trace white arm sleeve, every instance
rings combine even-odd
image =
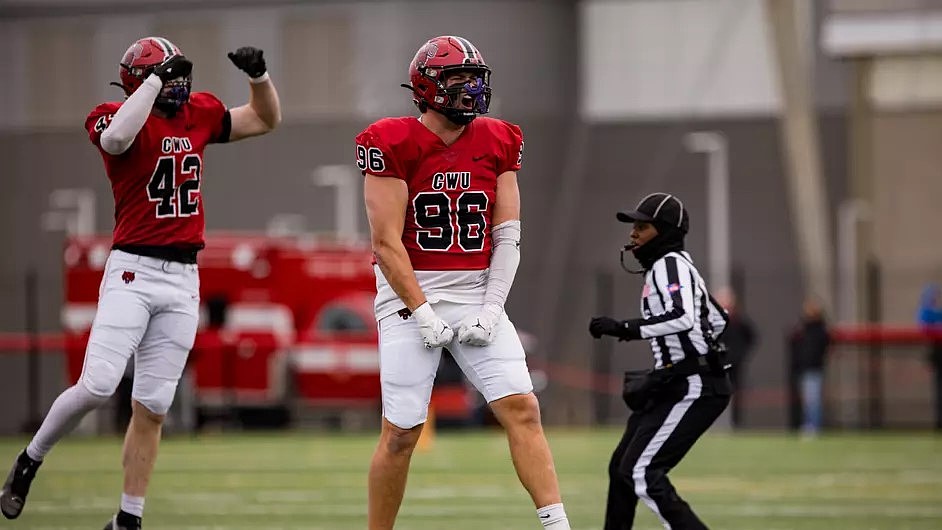
[[[521,234],[521,224],[519,220],[510,220],[495,226],[492,230],[493,247],[484,302],[485,309],[497,313],[502,312],[514,280],[521,256],[519,247]]]
[[[102,149],[112,155],[118,155],[124,153],[131,145],[149,116],[154,103],[162,88],[163,84],[158,76],[151,74],[135,92],[128,97],[115,114],[111,122],[101,135],[100,142]]]

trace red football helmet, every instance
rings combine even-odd
[[[460,124],[467,124],[478,115],[487,113],[491,95],[489,82],[491,72],[477,48],[467,39],[455,36],[440,36],[431,39],[420,47],[410,65],[409,74],[411,85],[402,85],[412,90],[414,103],[424,112],[428,108],[438,111],[454,122]],[[456,71],[470,71],[475,77],[474,81],[446,88],[445,82],[447,75]],[[462,99],[465,95],[473,100],[470,106],[462,105]]]
[[[119,74],[121,81],[120,85],[128,96],[138,89],[146,78],[153,72],[154,68],[173,56],[183,55],[182,50],[167,39],[160,37],[147,37],[135,41],[127,50],[120,61]],[[166,83],[156,101],[156,106],[166,111],[175,112],[188,100],[192,82],[190,75],[183,78]]]

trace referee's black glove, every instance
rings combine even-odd
[[[620,321],[607,317],[595,317],[590,320],[589,331],[592,336],[597,339],[605,335],[616,337],[620,340],[636,340],[641,338],[639,321],[635,319]]]

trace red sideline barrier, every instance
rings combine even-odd
[[[838,325],[831,328],[831,338],[835,344],[856,345],[882,344],[887,345],[919,345],[942,339],[942,326],[931,327],[862,325]],[[550,381],[570,388],[611,395],[621,395],[621,374],[598,374],[569,365],[543,361],[533,358],[528,361],[532,368],[545,371]],[[24,353],[34,347],[43,354],[66,350],[76,340],[84,341],[88,337],[74,336],[51,332],[40,334],[34,337],[24,333],[0,333],[0,355]],[[770,393],[763,401],[781,401],[780,389],[752,389],[752,394]]]
[[[903,344],[907,345],[920,344],[936,341],[942,341],[942,326],[927,327],[868,325],[841,325],[832,327],[830,332],[832,341],[842,344],[868,344],[873,343],[888,344]]]
[[[0,333],[0,354],[15,351],[23,351],[31,349],[34,345],[33,343],[34,337],[23,333]],[[35,336],[35,347],[42,353],[49,353],[52,351],[65,349],[67,344],[67,339],[63,334],[57,333],[43,333]]]
[[[942,326],[936,327],[890,326],[858,325],[841,325],[832,327],[831,332],[832,340],[839,343],[868,343],[873,342],[911,344],[919,344],[934,341],[942,341]],[[32,337],[26,333],[8,332],[0,334],[0,352],[9,351],[25,350],[30,348]],[[37,346],[41,351],[62,349],[67,345],[66,338],[62,333],[47,332],[37,335]]]

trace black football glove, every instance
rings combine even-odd
[[[180,77],[187,77],[191,74],[193,65],[184,55],[174,55],[155,67],[153,73],[159,77],[164,84]]]
[[[252,47],[240,47],[234,52],[229,52],[228,57],[235,66],[246,73],[252,78],[257,78],[266,73],[266,64],[263,55],[263,50]]]
[[[605,335],[616,337],[620,340],[635,340],[641,338],[640,331],[640,323],[637,319],[621,321],[613,319],[609,317],[594,317],[590,322],[589,331],[592,336],[597,339]]]
[[[620,321],[618,321],[609,317],[595,317],[590,320],[589,331],[594,338],[600,338],[604,335],[607,335],[619,337],[624,329],[624,324]]]

